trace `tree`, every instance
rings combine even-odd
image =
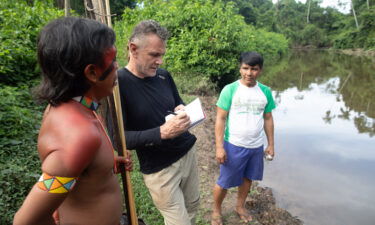
[[[70,16],[70,0],[64,0],[65,15],[66,16]]]
[[[143,19],[154,19],[158,21],[170,31],[171,36],[168,42],[168,51],[164,58],[164,62],[163,66],[174,74],[184,76],[188,75],[190,80],[192,76],[198,76],[220,82],[224,79],[233,80],[237,75],[237,60],[241,52],[252,50],[258,51],[262,54],[269,60],[276,57],[286,51],[287,47],[287,40],[281,35],[268,32],[260,29],[256,29],[252,26],[245,23],[243,17],[237,14],[237,10],[233,2],[224,3],[220,1],[215,2],[204,0],[175,0],[171,1],[157,0],[144,1],[142,6],[138,7],[134,10],[127,9],[123,15],[123,20],[116,23],[115,28],[118,35],[117,44],[119,53],[119,57],[123,57],[124,53],[122,53],[133,26]]]
[[[353,2],[353,0],[351,0],[350,3],[351,3],[351,7],[353,15],[355,20],[355,25],[356,23],[357,30],[359,30],[359,27],[356,14]]]
[[[305,3],[308,4],[307,18],[306,19],[307,23],[310,23],[309,18],[310,14],[311,0],[307,0],[309,1]]]

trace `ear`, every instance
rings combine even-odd
[[[137,51],[138,47],[134,42],[129,42],[128,45],[128,49],[130,54],[134,56],[136,53],[136,49]]]
[[[84,70],[84,74],[86,78],[91,82],[89,83],[93,83],[95,84],[99,79],[98,80],[98,75],[95,69],[95,65],[91,64],[90,64],[86,66]]]

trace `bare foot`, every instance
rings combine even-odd
[[[211,215],[211,225],[223,225],[222,219],[222,215],[220,213],[214,212]]]
[[[236,208],[236,210],[235,210],[238,215],[243,222],[247,223],[252,221],[252,217],[246,209],[242,207],[243,208]]]

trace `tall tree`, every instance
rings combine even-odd
[[[69,16],[70,16],[70,7],[71,9],[70,4],[70,0],[64,0],[65,15],[66,17]]]
[[[353,0],[350,1],[353,15],[355,20],[355,25],[356,23],[357,30],[359,30],[358,20],[357,19],[356,12],[354,7]]]
[[[308,3],[307,18],[306,17],[307,23],[310,23],[309,18],[310,14],[311,0],[307,0],[309,1],[305,3],[307,4]]]

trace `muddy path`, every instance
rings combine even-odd
[[[215,161],[214,132],[214,125],[216,113],[216,97],[200,97],[207,117],[205,122],[193,128],[192,131],[197,137],[197,155],[200,178],[201,201],[200,212],[200,217],[204,222],[206,224],[210,224],[211,209],[213,200],[212,195],[212,189],[219,174],[219,164]],[[246,202],[246,206],[253,216],[253,221],[247,224],[281,225],[299,225],[304,223],[285,210],[278,208],[275,203],[275,199],[270,188],[261,187],[254,183]],[[244,224],[233,210],[236,202],[236,197],[237,189],[233,188],[228,190],[228,193],[223,203],[223,221],[225,225],[231,225]]]

